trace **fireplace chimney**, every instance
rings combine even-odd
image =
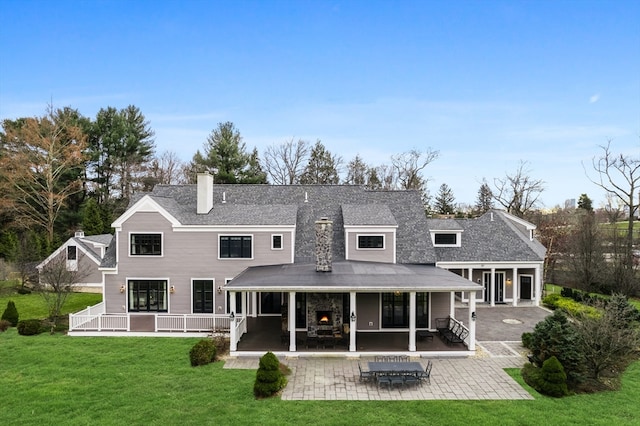
[[[207,172],[202,173],[197,173],[197,214],[208,214],[213,207],[213,176]]]
[[[332,246],[333,222],[326,217],[322,217],[317,221],[315,223],[316,245],[315,249],[316,253],[316,272],[331,272],[332,268]]]

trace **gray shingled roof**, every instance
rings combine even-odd
[[[332,272],[316,272],[314,264],[287,264],[251,267],[244,271],[224,287],[230,290],[247,291],[257,290],[280,291],[347,291],[351,290],[370,291],[396,290],[401,291],[475,291],[481,288],[478,284],[443,269],[430,265],[398,264],[371,262],[342,261],[333,263]]]
[[[493,262],[502,261],[543,261],[546,249],[536,240],[530,240],[528,230],[510,220],[505,212],[498,210],[493,210],[476,219],[447,219],[456,222],[465,230],[462,234],[461,247],[435,247],[438,261],[472,262],[477,261]]]
[[[214,207],[207,215],[196,215],[196,185],[157,185],[149,195],[181,223],[185,225],[264,225],[287,224],[296,225],[295,262],[315,262],[315,233],[314,222],[322,217],[327,217],[334,222],[333,256],[335,260],[345,259],[344,224],[346,219],[348,224],[378,224],[398,226],[396,231],[397,241],[396,251],[398,263],[435,263],[435,254],[429,238],[423,238],[427,225],[419,191],[373,191],[361,186],[325,185],[294,185],[288,186],[215,184],[213,188],[214,196]],[[114,265],[106,260],[103,265]],[[342,211],[347,211],[346,218]]]

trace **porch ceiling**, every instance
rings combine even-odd
[[[451,291],[473,291],[482,290],[481,286],[458,275],[432,265],[399,264],[351,261],[341,261],[333,263],[331,272],[316,272],[315,263],[260,266],[248,268],[225,286],[228,290],[247,291],[321,291],[339,292],[346,291],[424,291],[446,292]]]

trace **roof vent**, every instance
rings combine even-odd
[[[226,191],[223,191],[222,202],[223,204],[226,203]]]
[[[308,203],[308,194],[305,190],[305,197],[304,202],[307,203]]]

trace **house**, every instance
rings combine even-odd
[[[67,271],[73,271],[78,273],[77,277],[79,281],[73,284],[74,291],[78,291],[100,293],[103,291],[103,276],[99,268],[105,255],[107,248],[114,237],[110,234],[106,234],[86,236],[83,231],[76,231],[74,237],[70,238],[55,251],[40,263],[36,267],[40,276],[47,265],[52,265],[58,261],[61,266],[63,263]]]
[[[476,219],[428,219],[429,234],[436,253],[436,265],[453,272],[482,285],[482,290],[476,293],[477,302],[494,306],[498,304],[508,304],[515,306],[521,304],[538,306],[541,298],[543,265],[546,249],[534,236],[536,226],[522,219],[500,210],[491,210]],[[459,299],[468,304],[468,294],[460,294]]]
[[[224,331],[230,334],[232,353],[245,351],[244,345],[254,337],[275,337],[290,353],[315,347],[314,337],[319,336],[333,346],[335,338],[340,341],[345,352],[358,352],[366,340],[400,338],[402,351],[417,351],[428,342],[439,318],[455,317],[456,296],[466,295],[469,317],[453,320],[464,333],[464,349],[473,351],[475,347],[475,307],[484,287],[472,278],[482,271],[478,266],[467,278],[457,272],[474,267],[463,263],[444,264],[455,272],[436,265],[443,260],[429,235],[429,224],[417,191],[374,191],[358,186],[320,185],[271,186],[267,185],[213,185],[213,176],[199,173],[197,185],[160,185],[133,201],[127,211],[113,222],[115,235],[100,267],[104,278],[104,300],[100,305],[70,316],[70,334],[153,333],[157,335],[188,335],[194,332]]]

